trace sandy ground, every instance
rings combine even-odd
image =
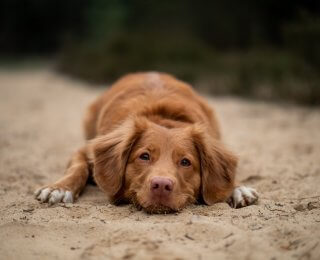
[[[34,200],[32,194],[37,187],[54,181],[62,175],[70,154],[82,144],[81,118],[86,105],[98,95],[102,90],[55,74],[48,69],[41,70],[0,71],[0,259],[320,259],[320,110],[247,101],[231,98],[213,98],[209,100],[216,109],[221,122],[225,141],[240,157],[238,180],[257,189],[261,196],[259,204],[241,209],[232,209],[225,203],[208,206],[190,206],[178,214],[164,215],[149,215],[129,205],[118,207],[109,204],[103,194],[94,186],[88,186],[78,201],[72,205],[60,205],[49,207]]]

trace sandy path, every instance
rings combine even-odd
[[[222,124],[225,142],[240,155],[239,180],[257,189],[261,195],[260,204],[236,210],[223,203],[212,206],[192,206],[175,215],[149,215],[137,210],[131,205],[119,207],[108,204],[103,194],[95,186],[88,186],[83,195],[74,205],[62,205],[49,207],[34,200],[32,194],[35,188],[53,181],[62,175],[70,153],[82,144],[81,118],[86,105],[98,95],[101,89],[89,88],[83,83],[70,80],[46,70],[0,72],[0,259],[320,259],[320,110],[243,101],[231,98],[217,98],[210,101],[215,106]]]

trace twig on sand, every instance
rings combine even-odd
[[[226,239],[232,236],[233,235],[232,231],[231,233],[227,235],[222,239]]]
[[[275,208],[271,208],[270,205],[265,205],[265,208],[270,211],[274,211],[287,212],[284,210]]]
[[[186,233],[184,236],[188,239],[191,240],[196,240],[194,238],[190,236]]]

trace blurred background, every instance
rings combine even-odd
[[[320,105],[320,1],[277,0],[261,1],[248,0],[236,1],[227,0],[221,1],[187,1],[97,0],[0,0],[0,62],[2,67],[18,67],[22,64],[36,64],[39,60],[49,62],[58,71],[90,82],[108,84],[118,77],[129,72],[154,70],[172,73],[204,92],[217,95],[236,95],[245,97],[311,105]]]

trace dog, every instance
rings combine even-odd
[[[194,91],[192,87],[170,75],[163,73],[147,72],[130,74],[121,78],[108,89],[88,108],[84,121],[84,129],[87,142],[84,146],[74,153],[67,167],[65,175],[55,183],[42,187],[35,192],[35,197],[42,202],[47,202],[51,205],[59,202],[70,203],[74,202],[84,188],[89,178],[93,177],[94,181],[114,204],[131,203],[149,213],[159,213],[176,212],[193,203],[203,203],[210,205],[219,202],[227,202],[234,208],[244,207],[255,203],[258,199],[258,195],[255,189],[242,186],[235,186],[235,177],[237,162],[237,157],[225,147],[221,140],[220,128],[214,112],[203,98]]]

